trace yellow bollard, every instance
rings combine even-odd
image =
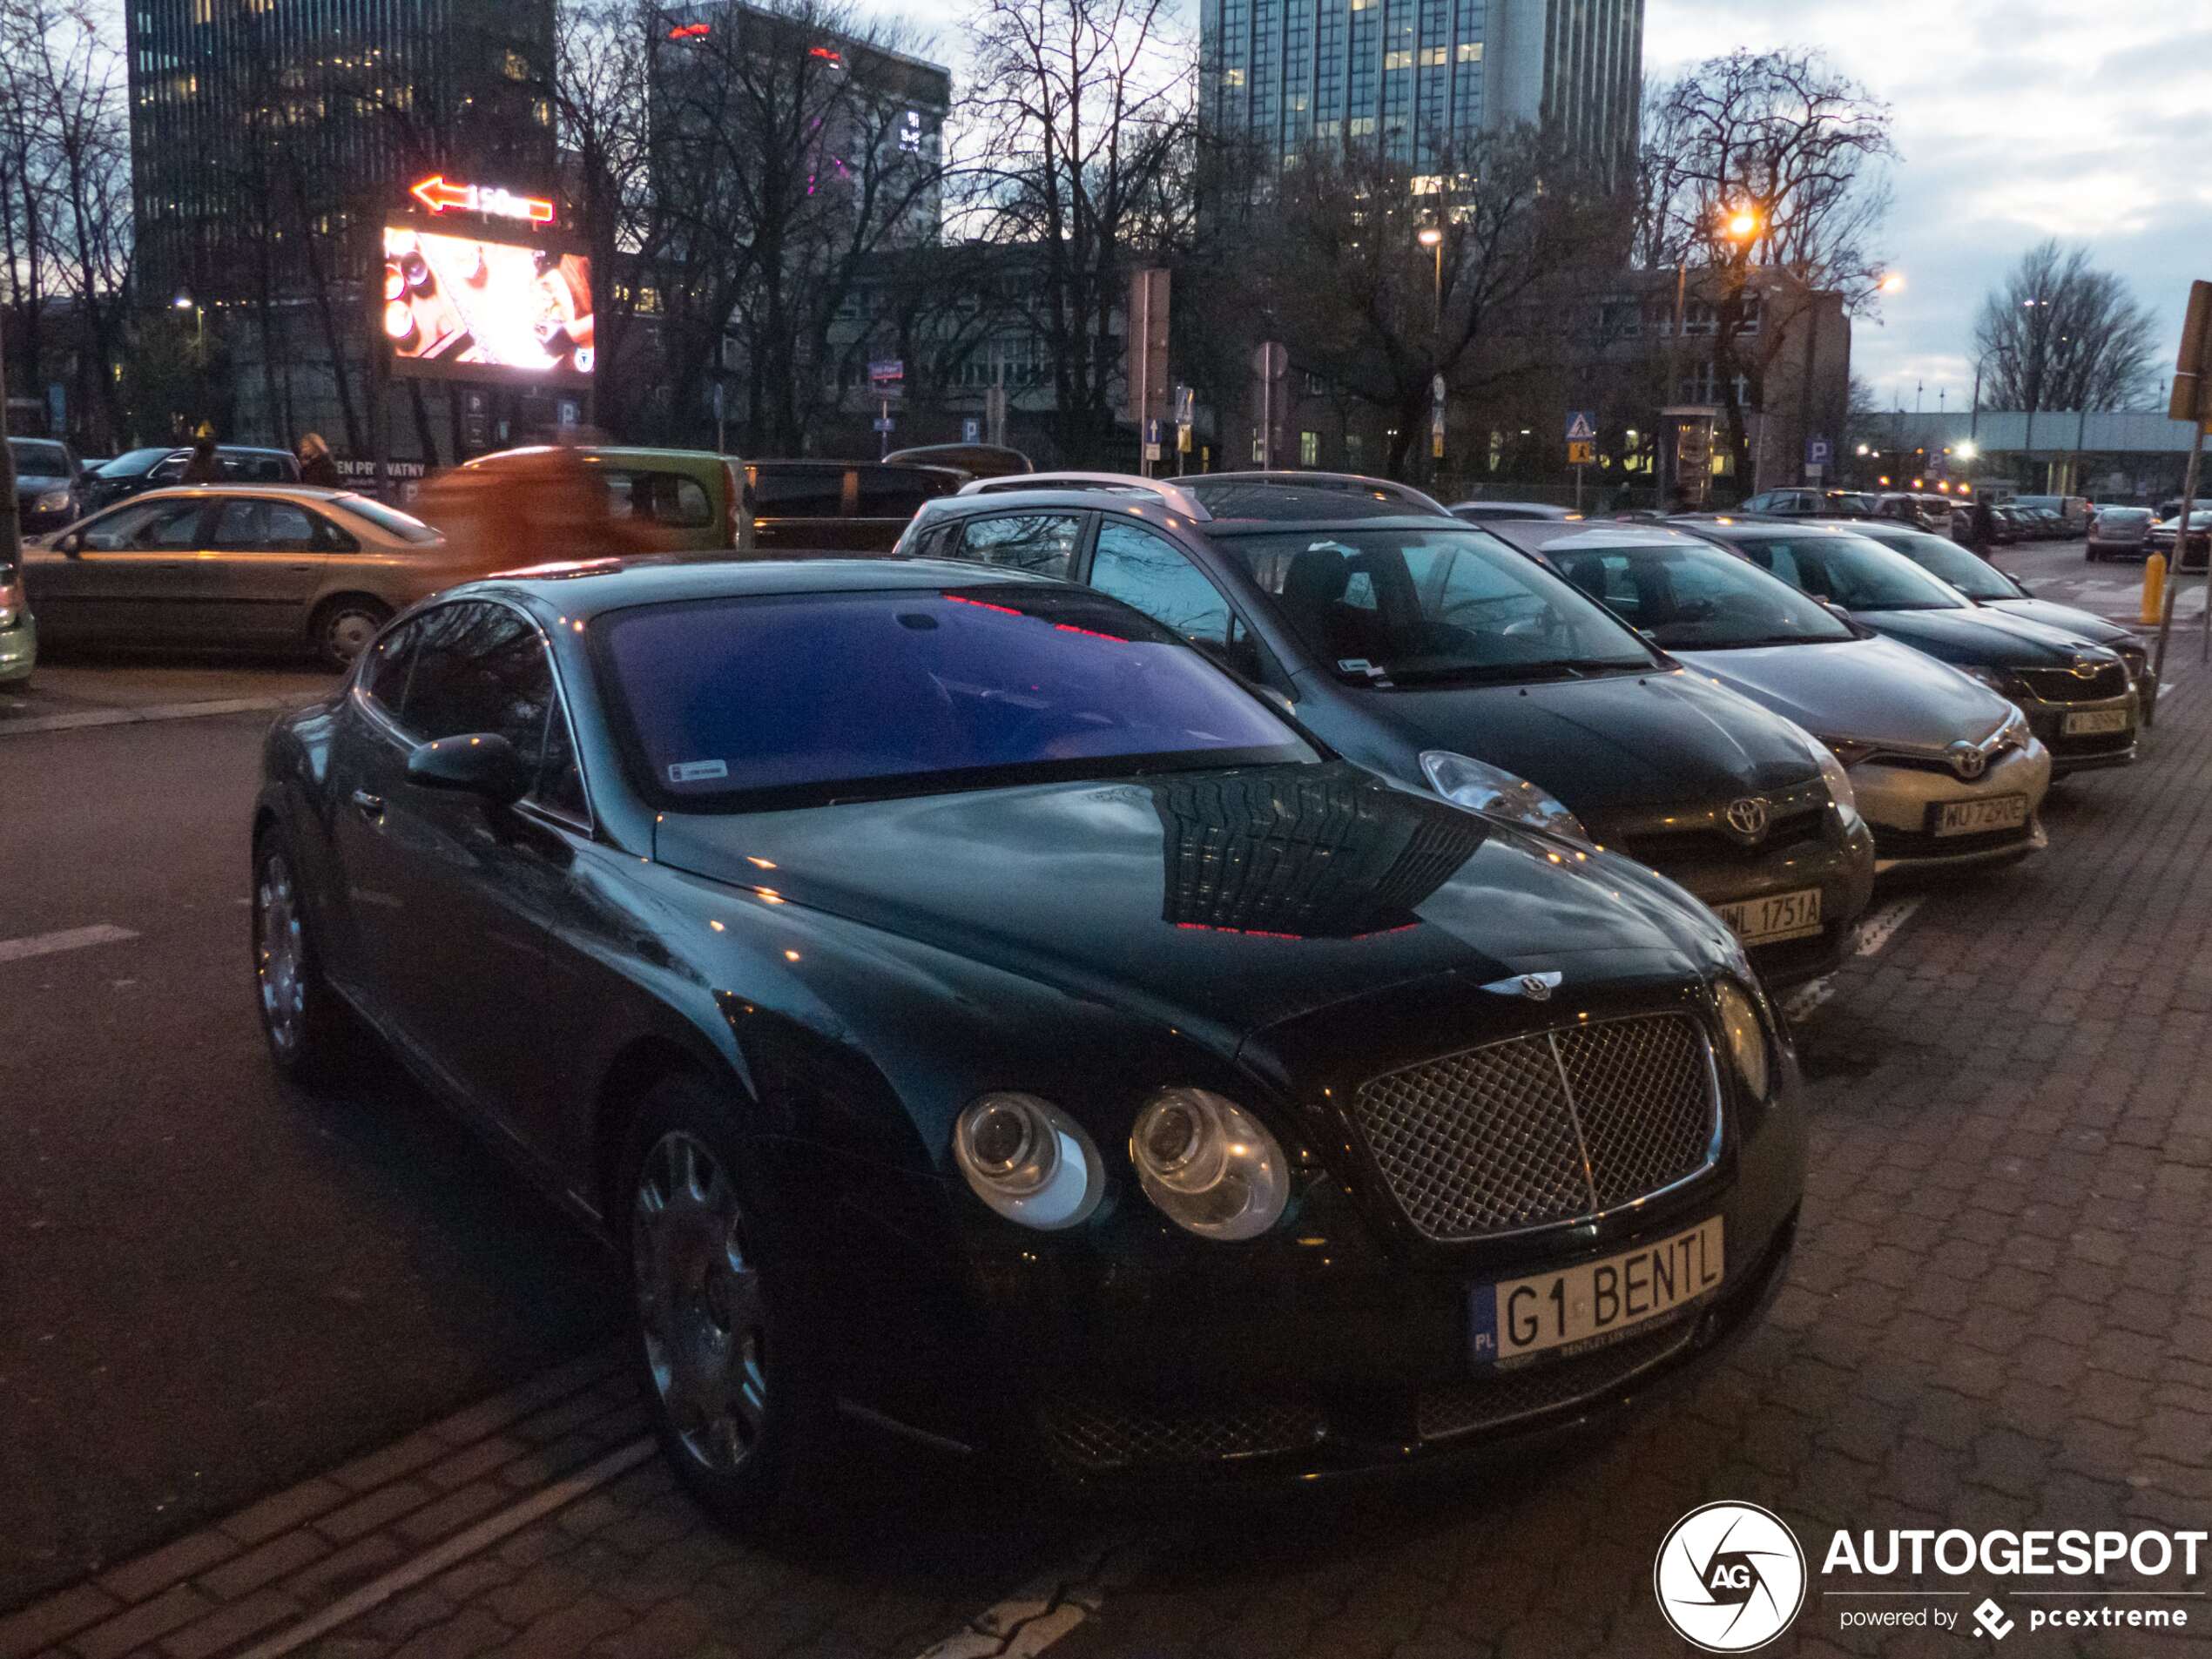
[[[2168,563],[2162,554],[2153,552],[2145,559],[2144,581],[2139,621],[2145,625],[2156,624],[2160,620]]]

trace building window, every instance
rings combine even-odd
[[[1320,440],[1318,432],[1301,429],[1299,435],[1299,462],[1302,467],[1313,468],[1319,466],[1320,454]]]
[[[1394,49],[1384,52],[1383,66],[1386,71],[1402,70],[1412,66],[1413,55],[1410,50]]]
[[[1348,131],[1351,136],[1357,137],[1372,135],[1376,129],[1377,120],[1373,116],[1351,118],[1348,125]]]
[[[1240,68],[1226,70],[1224,74],[1224,82],[1226,86],[1241,87],[1245,84],[1245,71]]]
[[[1379,3],[1379,0],[1350,0],[1349,9],[1355,13],[1369,10]]]
[[[1449,48],[1440,45],[1423,49],[1420,55],[1420,63],[1424,66],[1442,66],[1448,62]]]
[[[1484,46],[1482,42],[1467,42],[1460,44],[1457,49],[1457,61],[1463,63],[1474,63],[1483,61]]]

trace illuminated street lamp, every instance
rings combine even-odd
[[[1433,252],[1433,260],[1431,359],[1433,398],[1432,462],[1440,474],[1442,467],[1444,405],[1443,398],[1441,295],[1442,254],[1445,236],[1441,225],[1433,222],[1423,226],[1416,233],[1417,243]]]
[[[1760,229],[1760,219],[1755,212],[1748,210],[1739,210],[1726,219],[1725,231],[1730,239],[1739,243],[1747,243],[1753,239]]]

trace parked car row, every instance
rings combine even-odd
[[[1407,487],[1328,475],[974,478],[921,503],[889,558],[614,559],[490,577],[424,599],[379,632],[331,695],[272,730],[253,827],[253,977],[275,1063],[313,1076],[365,1026],[630,1258],[637,1364],[663,1445],[689,1490],[725,1520],[760,1527],[810,1490],[831,1447],[882,1433],[1095,1485],[1172,1475],[1296,1480],[1496,1448],[1605,1424],[1753,1323],[1788,1269],[1807,1154],[1791,1045],[1770,994],[1835,962],[1878,880],[2022,858],[2046,845],[2039,810],[2053,774],[2131,759],[2144,670],[1913,525],[1699,516],[1636,524],[1536,514],[1471,523]],[[993,1389],[961,1386],[988,1353]]]

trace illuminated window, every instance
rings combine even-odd
[[[1299,435],[1299,461],[1302,467],[1312,468],[1319,465],[1319,433],[1311,430],[1302,430]]]
[[[1413,175],[1410,185],[1410,193],[1418,196],[1440,194],[1443,187],[1442,175]]]
[[[1369,10],[1378,3],[1378,0],[1350,0],[1350,9],[1353,13]]]
[[[530,68],[526,58],[515,51],[506,50],[503,54],[501,66],[503,76],[511,81],[522,81],[529,78]]]
[[[1226,70],[1224,74],[1224,82],[1227,86],[1238,87],[1245,85],[1245,71],[1240,68]]]
[[[1410,49],[1394,49],[1384,52],[1383,66],[1386,71],[1395,71],[1413,66],[1413,54]]]
[[[1482,42],[1460,43],[1457,51],[1457,60],[1461,63],[1480,62],[1483,58],[1484,48]]]
[[[1448,61],[1449,48],[1440,45],[1423,49],[1420,52],[1419,61],[1424,66],[1442,66]]]
[[[1352,137],[1367,136],[1374,133],[1377,125],[1377,118],[1368,116],[1352,118],[1348,124],[1348,132]]]

